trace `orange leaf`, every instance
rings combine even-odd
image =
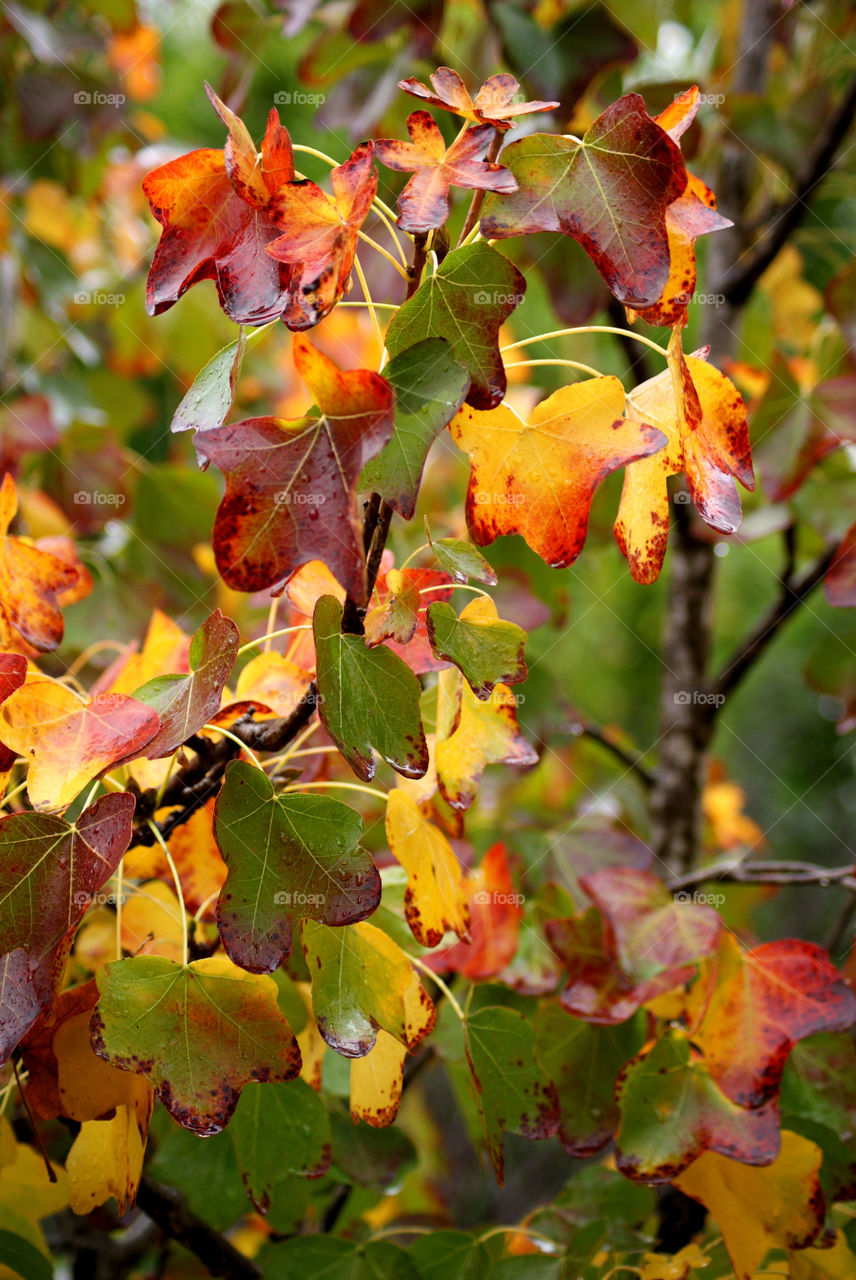
[[[520,86],[516,78],[508,73],[501,73],[488,77],[473,99],[456,71],[446,67],[441,67],[429,75],[431,89],[412,77],[398,82],[399,88],[432,104],[471,120],[478,124],[486,123],[505,130],[512,126],[512,117],[550,110],[560,105],[557,101],[518,101]]]
[[[49,680],[37,679],[16,690],[0,707],[0,741],[28,761],[30,766],[27,782],[28,795],[35,809],[53,812],[65,808],[87,784],[114,765],[139,753],[159,729],[159,716],[149,708],[122,694],[100,694],[86,699],[67,686]]]
[[[0,627],[4,644],[10,645],[20,637],[41,652],[56,649],[63,637],[63,621],[57,599],[74,588],[80,578],[77,569],[51,554],[8,534],[8,529],[17,512],[18,504],[17,491],[12,477],[7,473],[0,488]]]
[[[537,405],[526,424],[505,403],[490,411],[477,411],[466,405],[450,423],[453,437],[470,458],[472,469],[466,502],[466,519],[473,538],[479,545],[491,544],[500,534],[520,533],[537,554],[553,567],[564,567],[576,561],[585,542],[590,504],[597,485],[619,467],[658,452],[667,441],[657,428],[625,418],[625,394],[621,383],[616,377],[598,377],[564,387]]]

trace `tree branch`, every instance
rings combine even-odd
[[[780,596],[751,634],[727,661],[720,674],[710,687],[713,699],[705,704],[710,715],[714,716],[727,695],[735,689],[774,638],[781,626],[824,578],[834,559],[837,548],[833,546],[825,551],[812,566],[800,576],[789,576],[783,580]]]
[[[223,1236],[214,1230],[189,1209],[182,1195],[144,1175],[141,1181],[136,1204],[166,1235],[191,1251],[208,1269],[210,1274],[232,1280],[261,1280],[262,1273],[249,1258],[242,1254]]]
[[[856,894],[856,877],[852,863],[835,869],[805,862],[782,859],[758,860],[741,858],[724,860],[669,879],[666,886],[673,892],[710,882],[723,882],[744,884],[799,885],[814,885],[824,888],[832,886],[844,888]]]
[[[739,306],[746,302],[755,284],[805,218],[808,211],[808,198],[829,171],[839,148],[847,134],[856,114],[856,74],[850,81],[838,106],[828,119],[818,138],[789,198],[773,214],[761,236],[746,256],[712,290],[723,294],[730,303]]]
[[[599,744],[613,755],[625,768],[636,776],[645,788],[653,787],[655,779],[654,775],[645,765],[641,756],[626,749],[609,737],[604,729],[587,720],[576,720],[567,727],[567,731],[577,736],[586,737]]]

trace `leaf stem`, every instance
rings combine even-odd
[[[242,645],[237,652],[236,657],[239,657],[246,652],[262,644],[267,645],[268,642],[275,638],[301,631],[312,630],[311,624],[307,623],[270,631],[259,637]]]
[[[469,584],[455,583],[445,583],[419,589],[419,596],[434,592],[452,590],[461,590],[470,592],[488,599],[491,599],[488,593],[481,588]]]
[[[272,763],[276,764],[280,767],[285,764],[308,739],[316,730],[320,724],[320,720],[315,720],[303,729],[296,737],[287,750],[280,755],[264,762],[266,768]]]
[[[180,919],[182,934],[182,963],[186,968],[189,958],[189,943],[188,936],[187,915],[181,883],[177,868],[172,855],[158,827],[152,820],[148,818],[147,823],[164,854],[172,876],[180,909]]]
[[[378,798],[386,802],[388,798],[386,793],[378,789],[361,784],[328,780],[291,784],[283,788],[281,794],[305,791],[311,789],[341,789],[354,791]]]
[[[267,630],[264,642],[263,653],[269,652],[272,635],[275,626],[276,614],[279,608],[280,600],[279,596],[274,596],[271,600],[268,613],[267,622]]]
[[[495,1236],[507,1234],[516,1234],[523,1235],[534,1240],[541,1241],[550,1246],[554,1252],[559,1246],[560,1242],[533,1229],[522,1226],[497,1226],[488,1230],[477,1237],[477,1243],[482,1244]]]
[[[355,255],[354,262],[354,268],[365,296],[374,328],[380,351],[379,369],[382,369],[385,363],[386,349],[384,335],[379,322],[374,303],[359,257]]]
[[[556,358],[537,359],[518,361],[505,364],[505,370],[520,367],[553,366],[564,366],[582,371],[596,377],[603,377],[602,371],[581,362]]]
[[[466,1015],[446,982],[435,973],[417,957],[409,956],[411,964],[424,975],[428,977],[440,989],[452,1008],[464,1027],[466,1024]]]
[[[402,266],[391,254],[366,233],[361,230],[357,233],[359,238],[373,248],[390,263],[399,275],[406,280],[408,277],[406,268]]]
[[[221,726],[211,723],[207,723],[203,728],[219,733],[240,747],[241,751],[249,755],[255,766],[261,770],[262,766],[254,752],[236,735]]]
[[[522,348],[541,341],[580,334],[597,333],[604,333],[618,335],[624,335],[656,351],[666,359],[668,355],[667,349],[641,334],[615,326],[595,325],[571,327],[544,333],[516,341],[500,348],[501,352]]]

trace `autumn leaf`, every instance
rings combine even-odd
[[[369,212],[377,189],[377,172],[373,168],[373,144],[365,142],[358,146],[346,162],[331,170],[332,200],[313,182],[306,180],[290,182],[280,187],[268,205],[270,216],[282,234],[265,245],[267,254],[277,262],[291,264],[294,271],[294,281],[289,308],[283,317],[289,328],[299,330],[314,326],[331,311],[348,287],[357,247],[359,231]]]
[[[437,656],[450,661],[461,670],[477,697],[485,701],[498,683],[510,685],[526,680],[527,671],[524,655],[526,633],[514,623],[499,619],[495,603],[488,597],[482,596],[472,600],[458,616],[450,604],[439,602],[431,603],[426,612],[427,628],[432,647]]]
[[[832,563],[824,579],[824,594],[829,604],[838,608],[848,608],[856,605],[856,524],[847,531],[837,550]]]
[[[258,417],[197,434],[197,447],[226,474],[226,493],[218,509],[213,537],[217,566],[228,586],[249,593],[276,585],[304,563],[321,559],[356,601],[365,603],[366,571],[362,547],[362,524],[357,508],[358,479],[364,464],[384,447],[393,432],[393,391],[384,378],[367,370],[343,371],[299,334],[293,340],[294,365],[315,399],[319,412],[295,421]]]
[[[230,1119],[243,1086],[251,1081],[284,1081],[300,1073],[300,1053],[287,1022],[277,1007],[275,983],[269,977],[246,974],[220,955],[181,966],[164,958],[142,956],[103,965],[96,976],[100,997],[90,1023],[92,1046],[100,1057],[123,1071],[143,1073],[176,1122],[202,1136],[218,1133]]]
[[[656,453],[667,441],[657,428],[625,418],[625,388],[616,377],[601,377],[570,384],[538,403],[526,423],[506,404],[484,413],[465,406],[450,424],[453,438],[470,459],[471,473],[466,502],[466,519],[472,536],[477,545],[488,545],[501,535],[519,533],[539,556],[553,567],[565,567],[578,558],[585,540],[590,506],[597,485],[619,467]]]
[[[551,110],[561,104],[555,101],[520,101],[520,85],[515,77],[507,73],[495,74],[487,79],[473,99],[457,72],[447,67],[441,67],[429,75],[431,89],[412,77],[398,82],[399,88],[436,106],[457,114],[478,124],[489,124],[498,129],[511,128],[515,117],[532,113]]]
[[[53,1047],[53,1039],[58,1029],[67,1021],[82,1012],[90,1014],[99,996],[94,979],[59,992],[50,1005],[39,1017],[21,1043],[21,1060],[28,1074],[27,1087],[27,1100],[34,1113],[44,1119],[53,1119],[63,1113],[63,1102],[60,1096],[58,1075],[59,1067]]]
[[[405,895],[405,916],[415,938],[425,947],[435,947],[447,931],[453,931],[460,937],[468,936],[469,911],[461,866],[451,846],[441,830],[421,813],[417,804],[400,788],[394,788],[387,794],[386,833],[391,851],[408,874],[408,883]]]
[[[62,947],[82,919],[93,896],[113,874],[130,842],[134,799],[123,793],[104,797],[85,810],[73,825],[59,818],[33,813],[10,814],[0,820],[0,1005],[4,1018],[0,1048],[3,1060],[51,1000],[55,977],[54,968]]]
[[[10,474],[6,472],[0,491],[0,622],[3,642],[7,647],[19,637],[38,650],[46,652],[57,648],[63,636],[64,624],[57,600],[76,585],[79,575],[76,569],[48,552],[39,550],[20,538],[9,535],[8,530],[18,510],[17,490]]]
[[[446,601],[452,598],[453,580],[446,573],[437,570],[404,568],[400,571],[392,569],[379,572],[372,600],[376,602],[366,618],[367,641],[372,642],[369,626],[378,623],[388,614],[391,619],[394,615],[402,628],[409,619],[410,604],[417,610],[414,629],[409,639],[403,643],[394,635],[381,641],[390,651],[400,657],[416,675],[442,670],[449,665],[444,659],[438,658],[432,649],[428,635],[426,601]],[[398,606],[394,598],[391,582],[400,588]],[[373,624],[369,624],[369,619],[376,609]]]
[[[352,1059],[350,1067],[350,1112],[355,1121],[361,1120],[377,1128],[387,1127],[394,1122],[401,1101],[404,1063],[407,1051],[402,1043],[384,1030],[379,1029],[374,1046],[368,1054]]]
[[[236,624],[216,609],[192,637],[189,650],[189,675],[160,675],[134,691],[135,700],[153,708],[160,718],[160,727],[153,740],[146,745],[145,754],[150,760],[169,755],[200,729],[219,708],[222,690],[237,656],[239,635]]]
[[[0,653],[0,703],[25,682],[28,664],[27,659],[24,655],[16,653]],[[17,757],[16,753],[0,742],[0,795],[5,788],[9,773]]]
[[[466,879],[464,886],[468,894],[466,906],[469,918],[469,938],[437,950],[425,962],[436,972],[457,972],[470,981],[485,981],[495,977],[510,963],[516,953],[522,920],[521,897],[516,890],[508,863],[506,846],[498,841],[487,850],[477,870]]]
[[[407,578],[398,570],[390,569],[385,576],[384,584],[387,589],[386,599],[370,608],[364,619],[364,631],[367,644],[371,647],[392,638],[398,645],[407,645],[413,637],[419,622],[419,611],[423,602],[411,575]]]
[[[697,237],[732,225],[731,221],[717,212],[715,194],[694,174],[687,172],[687,183],[683,192],[666,210],[666,225],[669,245],[670,267],[669,275],[658,302],[638,313],[646,323],[657,326],[673,325],[684,320],[696,286],[696,259],[694,243]],[[700,99],[698,88],[694,86],[676,98],[655,120],[676,143],[693,122],[697,113]]]
[[[168,838],[168,848],[179,877],[186,909],[202,920],[213,920],[214,912],[213,903],[226,877],[227,871],[214,837],[213,825],[214,801],[212,800],[192,813],[188,821],[174,828]],[[157,877],[170,887],[174,884],[172,871],[160,847],[156,844],[150,847],[134,846],[127,854],[124,867],[127,878],[145,879]],[[167,817],[170,810],[162,810],[156,816],[160,819]]]
[[[273,785],[260,768],[239,761],[230,763],[215,808],[215,836],[229,871],[217,904],[218,931],[230,957],[243,968],[255,973],[272,973],[291,952],[293,931],[299,919],[310,918],[337,926],[364,920],[380,904],[381,880],[370,854],[358,844],[363,825],[359,814],[338,801],[325,796],[303,793],[276,794]]]
[[[561,1113],[558,1135],[562,1144],[572,1156],[585,1157],[593,1155],[610,1141],[621,1118],[614,1097],[615,1080],[630,1058],[639,1053],[644,1041],[644,1028],[641,1017],[628,1020],[619,1026],[599,1026],[571,1016],[558,1001],[550,1000],[540,1004],[535,1020],[536,1036],[536,1057],[556,1087]]]
[[[683,194],[688,179],[679,147],[647,113],[642,96],[633,93],[623,96],[594,121],[581,141],[564,135],[533,134],[511,144],[502,152],[502,162],[516,177],[519,188],[515,194],[489,196],[480,225],[485,238],[498,239],[541,231],[560,231],[575,238],[588,253],[615,296],[629,307],[639,309],[656,304],[669,277],[670,261],[666,209]]]
[[[583,876],[579,883],[598,909],[606,924],[606,945],[615,955],[624,972],[641,983],[665,971],[702,960],[716,951],[723,928],[722,920],[712,906],[673,898],[660,879],[651,872],[627,867],[606,869]]]
[[[381,930],[365,922],[334,929],[308,919],[302,926],[303,948],[312,983],[312,1000],[316,1023],[326,1042],[338,1053],[351,1058],[363,1057],[373,1049],[380,1029],[384,1030],[411,1051],[433,1028],[436,1017],[435,1009],[407,955]]]
[[[329,1121],[323,1102],[311,1088],[300,1079],[281,1083],[249,1084],[244,1087],[228,1129],[234,1148],[242,1178],[253,1203],[260,1212],[267,1213],[277,1184],[293,1176],[316,1178],[326,1171],[331,1159]]]
[[[467,1016],[465,1028],[466,1054],[473,1080],[477,1105],[484,1123],[489,1154],[500,1186],[504,1185],[503,1132],[513,1132],[532,1139],[545,1139],[555,1134],[559,1123],[559,1106],[555,1087],[545,1074],[535,1055],[535,1031],[530,1021],[519,1011],[503,1007],[484,1007]]]
[[[32,805],[40,811],[56,811],[69,805],[87,784],[114,765],[140,754],[159,729],[159,718],[155,711],[123,694],[98,694],[90,698],[83,697],[67,686],[54,681],[37,679],[27,683],[10,695],[0,707],[0,741],[30,763],[26,788]]]
[[[423,280],[413,296],[398,309],[386,332],[386,344],[391,356],[395,357],[428,338],[442,338],[448,342],[452,359],[468,371],[471,381],[466,401],[481,410],[491,409],[503,399],[507,381],[498,343],[499,329],[523,299],[527,283],[520,271],[507,259],[485,243],[481,242],[454,250],[447,255],[434,273]]]
[[[396,354],[384,368],[384,376],[395,392],[393,436],[380,452],[365,465],[359,483],[361,489],[377,492],[405,519],[410,519],[414,513],[424,467],[431,445],[461,406],[469,387],[469,372],[453,359],[449,342],[441,336],[419,341]]]
[[[5,1062],[13,1050],[29,1030],[38,1016],[40,1008],[40,1000],[36,987],[28,953],[23,947],[16,947],[0,957],[0,1062]]]
[[[408,117],[407,128],[411,142],[392,139],[375,140],[375,153],[380,161],[394,171],[415,173],[396,200],[400,211],[398,225],[410,233],[422,233],[443,225],[448,220],[450,205],[449,186],[505,192],[516,191],[517,183],[513,176],[499,164],[484,161],[495,135],[493,125],[487,124],[466,130],[447,149],[442,133],[430,113],[416,110]]]
[[[275,715],[286,717],[294,712],[303,700],[312,681],[312,673],[274,650],[270,650],[253,657],[242,669],[235,685],[235,696],[239,703],[251,703],[257,708],[257,714],[266,708]]]
[[[66,1158],[70,1208],[74,1214],[86,1215],[112,1197],[116,1199],[117,1213],[122,1216],[134,1207],[142,1174],[147,1137],[142,1134],[132,1108],[121,1104],[110,1119],[84,1121]]]
[[[822,1153],[816,1145],[798,1134],[784,1131],[781,1136],[781,1150],[773,1163],[763,1168],[753,1168],[712,1152],[704,1153],[674,1181],[674,1185],[685,1194],[701,1202],[712,1215],[721,1232],[738,1280],[752,1280],[770,1250],[804,1249],[815,1241],[823,1226],[824,1200],[819,1181]]]
[[[294,269],[273,260],[264,250],[280,233],[271,216],[271,196],[295,177],[290,139],[274,108],[269,115],[258,166],[255,162],[255,150],[242,122],[205,86],[211,103],[230,131],[225,150],[203,149],[192,152],[151,171],[142,185],[154,215],[163,229],[148,275],[146,301],[148,314],[157,316],[171,307],[193,284],[209,278],[215,281],[221,307],[238,324],[264,324],[283,315],[290,302]]]
[[[497,763],[529,765],[537,763],[537,753],[524,737],[519,728],[516,715],[517,700],[508,685],[497,684],[486,701],[477,698],[466,683],[459,677],[457,691],[452,693],[450,700],[453,708],[450,732],[441,738],[439,734],[436,749],[436,763],[439,788],[444,798],[454,809],[465,810],[473,803],[479,782],[486,766]]]
[[[848,1029],[856,1022],[856,997],[831,963],[827,951],[811,942],[794,939],[782,939],[765,943],[745,953],[730,933],[723,936],[716,961],[713,989],[702,981],[689,997],[688,1014],[694,1022],[693,1042],[703,1054],[711,1076],[730,1099],[744,1107],[756,1107],[777,1096],[786,1061],[794,1044],[808,1036],[827,1031]]]
[[[684,361],[699,401],[701,420],[695,425],[686,424],[669,369],[639,386],[628,396],[628,414],[633,420],[648,423],[662,431],[668,441],[665,448],[654,456],[633,462],[627,469],[615,529],[615,537],[636,581],[646,584],[657,580],[667,548],[670,513],[666,477],[685,471],[690,495],[704,521],[722,533],[732,533],[740,524],[741,510],[735,479],[750,491],[755,486],[745,407],[733,383],[714,366],[692,355]]]
[[[740,1107],[723,1093],[709,1072],[704,1058],[692,1048],[685,1035],[670,1032],[625,1065],[616,1085],[616,1099],[622,1116],[617,1138],[616,1164],[619,1170],[631,1179],[653,1184],[670,1182],[706,1150],[752,1165],[769,1165],[778,1154],[780,1142],[778,1109],[775,1099],[756,1109]]]
[[[183,913],[173,888],[161,880],[150,880],[138,885],[122,908],[120,938],[123,950],[133,955],[157,955],[176,961],[181,961],[183,948]]]
[[[405,777],[422,777],[428,766],[428,750],[422,726],[419,703],[421,687],[417,678],[399,657],[382,646],[369,650],[364,637],[341,634],[342,606],[332,596],[322,596],[316,605],[313,624],[317,656],[317,679],[320,719],[354,772],[366,781],[370,781],[376,771],[371,748]]]
[[[546,921],[546,934],[551,946],[563,963],[567,976],[567,984],[560,994],[561,1005],[570,1015],[596,1024],[610,1025],[622,1023],[633,1016],[641,1006],[691,980],[698,970],[693,964],[676,965],[643,978],[624,971],[610,943],[609,931],[599,912],[591,909],[580,916]],[[641,951],[643,967],[645,954]]]
[[[157,677],[171,672],[188,670],[188,655],[190,639],[177,623],[159,609],[153,609],[142,647],[139,652],[128,651],[108,667],[93,687],[93,692],[132,694],[136,689]]]

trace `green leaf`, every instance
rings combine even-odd
[[[371,747],[397,771],[408,777],[421,777],[427,772],[429,757],[419,709],[421,686],[418,679],[400,658],[385,647],[369,649],[363,637],[341,634],[342,607],[333,596],[322,596],[316,604],[313,623],[317,660],[317,678],[319,713],[325,727],[356,774],[368,782],[376,772]]]
[[[239,636],[238,627],[217,608],[192,637],[189,652],[190,673],[185,675],[173,674],[156,677],[134,692],[134,697],[157,711],[161,722],[159,731],[145,749],[144,755],[151,759],[168,756],[202,727],[220,707],[222,691],[237,656]]]
[[[370,916],[380,902],[381,880],[370,853],[357,844],[364,826],[358,812],[327,796],[292,793],[277,796],[269,779],[258,767],[237,760],[229,765],[215,807],[215,837],[229,871],[217,904],[217,926],[227,952],[237,965],[254,973],[272,973],[292,952],[294,926],[302,918],[312,918],[334,926],[353,923]]]
[[[265,1249],[262,1258],[264,1280],[421,1280],[420,1275],[406,1251],[386,1241],[378,1241],[361,1244],[330,1236],[301,1236]]]
[[[154,1126],[160,1117],[170,1127],[165,1137],[158,1143],[154,1157],[147,1169],[157,1179],[183,1193],[191,1210],[217,1231],[225,1231],[250,1211],[251,1206],[238,1167],[234,1146],[227,1132],[213,1135],[201,1142],[196,1134],[177,1126],[165,1113],[156,1109],[153,1120]]]
[[[290,1176],[318,1177],[327,1170],[331,1157],[329,1118],[320,1097],[302,1080],[298,1079],[287,1083],[249,1084],[244,1088],[228,1130],[234,1145],[239,1168],[251,1199],[258,1210],[264,1214],[270,1206],[275,1184]]]
[[[205,430],[221,426],[227,417],[232,405],[236,385],[241,371],[246,345],[245,331],[242,326],[239,332],[239,338],[221,349],[201,370],[182,399],[173,417],[170,428],[172,432],[182,432],[190,429]]]
[[[704,1061],[684,1036],[667,1033],[647,1052],[629,1061],[616,1084],[616,1097],[622,1118],[617,1138],[617,1168],[627,1177],[651,1184],[669,1182],[703,1152],[712,1151],[747,1164],[770,1164],[778,1153],[780,1138],[779,1114],[775,1100],[755,1109],[743,1108],[726,1097],[711,1078]]]
[[[641,95],[628,93],[596,119],[580,142],[566,135],[533,134],[510,144],[503,152],[502,162],[517,178],[518,190],[512,194],[488,196],[480,228],[486,239],[522,235],[539,231],[560,231],[575,238],[588,253],[617,299],[638,310],[656,303],[669,277],[670,257],[665,216],[667,207],[680,197],[688,181],[679,147],[647,113]]]
[[[463,583],[473,580],[494,587],[498,581],[495,571],[478,549],[469,540],[450,538],[432,539],[426,523],[426,530],[431,548],[440,567],[457,581]]]
[[[418,1236],[409,1250],[410,1256],[418,1268],[423,1280],[486,1280],[490,1274],[490,1259],[484,1247],[476,1240],[462,1231],[441,1230]]]
[[[452,662],[461,670],[477,697],[486,700],[497,683],[516,684],[526,679],[527,671],[524,655],[526,632],[514,623],[499,619],[494,602],[483,597],[474,599],[458,616],[450,603],[436,602],[429,605],[426,614],[427,631],[433,651],[438,657]]]
[[[95,975],[100,996],[90,1023],[92,1044],[96,1054],[120,1069],[145,1074],[175,1121],[203,1136],[218,1133],[230,1120],[242,1088],[251,1081],[284,1081],[300,1074],[301,1055],[288,1023],[278,1009],[276,986],[271,978],[245,974],[219,955],[184,966],[158,956],[140,956],[103,965]]]
[[[615,1027],[595,1025],[576,1018],[564,1010],[558,1000],[550,1000],[540,1005],[535,1019],[537,1056],[546,1073],[556,1086],[561,1112],[559,1137],[566,1150],[576,1157],[590,1156],[600,1149],[612,1138],[621,1116],[613,1097],[616,1078],[629,1059],[639,1052],[645,1039],[645,1020],[641,1015]]]
[[[555,1087],[546,1077],[535,1057],[535,1029],[523,1014],[510,1008],[488,1006],[469,1015],[466,1026],[466,1053],[486,1133],[488,1149],[499,1184],[503,1185],[504,1160],[503,1133],[510,1132],[534,1139],[544,1139],[556,1133],[559,1121],[559,1105]]]
[[[418,290],[396,313],[387,331],[386,342],[391,356],[395,356],[428,337],[446,338],[451,348],[452,357],[469,371],[471,384],[466,400],[477,409],[488,410],[500,403],[506,391],[506,377],[498,343],[499,328],[522,300],[526,285],[525,278],[512,263],[485,243],[481,242],[449,253],[433,276],[424,279]]]
[[[330,1116],[330,1125],[333,1143],[333,1164],[335,1173],[354,1185],[380,1193],[388,1192],[400,1186],[405,1173],[417,1164],[418,1156],[413,1143],[399,1128],[376,1129],[366,1123],[354,1123],[349,1115],[333,1112]]]
[[[0,1263],[9,1268],[24,1280],[52,1280],[54,1272],[51,1262],[29,1241],[7,1230],[0,1229]]]
[[[443,338],[431,338],[400,351],[383,370],[384,376],[395,390],[394,431],[392,438],[379,454],[367,463],[360,477],[360,488],[376,491],[406,520],[413,516],[425,462],[431,445],[461,406],[469,385],[468,371],[453,359],[449,345]]]
[[[334,929],[307,919],[302,926],[303,948],[312,983],[312,1002],[319,1031],[329,1045],[345,1057],[363,1057],[374,1047],[378,1028],[382,1028],[411,1050],[432,1030],[436,1016],[434,1007],[408,957],[385,933],[369,924],[363,923]]]

